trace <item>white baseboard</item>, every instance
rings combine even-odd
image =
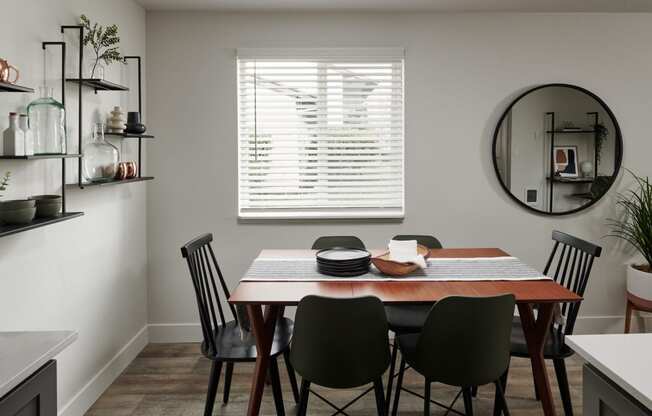
[[[574,333],[578,334],[620,333],[624,333],[624,316],[579,316],[577,319]],[[637,314],[632,317],[632,332],[644,332],[648,328],[652,328],[652,316],[645,314]]]
[[[58,416],[82,416],[94,403],[101,395],[137,356],[149,342],[148,333],[148,326],[146,325],[138,331],[138,333],[123,346],[110,361],[91,378],[79,391],[58,412]]]
[[[203,337],[201,327],[199,323],[180,323],[178,324],[149,324],[149,342],[154,343],[199,342],[203,340]]]

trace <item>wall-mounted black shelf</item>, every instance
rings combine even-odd
[[[547,181],[549,189],[549,213],[553,212],[555,184],[592,184],[595,178],[577,178],[559,177],[554,175],[555,169],[555,140],[557,135],[582,134],[590,134],[593,140],[594,158],[594,171],[597,175],[599,162],[598,155],[596,151],[599,138],[599,116],[597,112],[587,112],[586,114],[593,117],[593,128],[580,129],[574,130],[565,130],[562,128],[555,128],[555,112],[546,112],[545,115],[550,117],[550,123],[549,127],[546,131],[550,138],[549,155],[549,171],[547,174]]]
[[[5,92],[14,92],[29,93],[33,93],[35,89],[28,87],[2,82],[0,82],[0,91]]]
[[[595,134],[597,130],[547,130],[546,133],[551,134]]]
[[[81,184],[68,184],[67,187],[78,187],[82,189],[87,187],[108,186],[125,184],[145,181],[149,181],[155,179],[153,177],[142,176],[144,177],[138,177],[129,179],[119,180],[117,179],[108,181],[96,182],[92,182],[86,183],[82,182]]]
[[[104,132],[105,136],[119,138],[129,138],[150,139],[154,139],[155,137],[156,136],[145,134],[138,134],[124,133]]]
[[[94,78],[84,78],[82,73],[84,50],[82,39],[84,39],[84,27],[80,25],[65,25],[60,27],[63,34],[67,29],[79,31],[78,73],[76,78],[69,78],[65,81],[77,84],[78,102],[78,152],[83,154],[83,100],[82,87],[89,87],[94,89],[96,94],[99,91],[130,91],[128,87],[100,79]],[[138,155],[137,159],[138,173],[137,178],[126,180],[121,180],[98,183],[83,183],[82,166],[83,156],[78,161],[78,180],[76,186],[82,189],[86,187],[130,183],[155,179],[152,177],[146,177],[142,176],[142,143],[143,139],[154,139],[153,135],[137,135],[121,133],[116,134],[112,133],[105,133],[105,136],[124,139],[125,138],[136,138],[138,141]],[[138,112],[142,115],[142,68],[140,56],[123,56],[123,63],[128,65],[128,61],[133,60],[137,61],[138,79]]]
[[[592,183],[595,181],[594,178],[581,178],[561,177],[555,177],[554,176],[553,181],[557,183],[579,184],[583,184]],[[547,177],[547,180],[550,181],[550,177]]]
[[[66,212],[57,217],[47,218],[38,218],[28,224],[14,225],[0,224],[0,237],[3,237],[34,229],[53,224],[65,221],[82,216],[84,212]]]
[[[595,197],[592,193],[588,192],[589,193],[578,193],[572,194],[569,196],[576,198],[586,200],[594,200],[595,198]]]
[[[15,156],[0,156],[0,159],[5,160],[32,160],[51,159],[74,158],[79,158],[82,156],[79,154],[39,154],[37,155]]]
[[[80,84],[84,86],[92,88],[96,91],[129,91],[128,87],[108,81],[100,79],[94,78],[69,78],[65,80],[68,82]]]

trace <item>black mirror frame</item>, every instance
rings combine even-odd
[[[621,130],[617,120],[610,108],[602,99],[592,92],[576,85],[561,83],[551,83],[537,86],[529,89],[522,93],[510,103],[498,121],[494,131],[492,147],[492,157],[494,170],[502,189],[506,192],[509,197],[523,207],[532,212],[546,216],[561,216],[573,214],[587,209],[591,207],[603,198],[609,191],[613,185],[622,167],[623,145]],[[615,130],[615,135],[617,146],[615,157],[614,173],[612,181],[602,195],[586,204],[572,210],[561,212],[547,212],[534,208],[517,198],[505,184],[499,172],[496,157],[496,150],[499,130],[504,120],[516,103],[517,103],[525,96],[535,91],[549,87],[567,87],[585,93],[597,101],[605,110],[607,114],[612,120]]]

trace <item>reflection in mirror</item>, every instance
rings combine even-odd
[[[590,92],[579,87],[562,84],[552,84],[535,88],[522,95],[511,104],[499,122],[494,134],[493,159],[496,172],[503,187],[515,199],[527,207],[542,213],[557,215],[575,212],[592,205],[608,191],[620,168],[622,149],[622,140],[618,124],[612,113],[603,101]]]

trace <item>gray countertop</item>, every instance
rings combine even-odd
[[[77,333],[72,331],[27,331],[25,332],[0,332],[0,397],[5,395],[42,366],[77,339]]]

